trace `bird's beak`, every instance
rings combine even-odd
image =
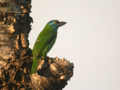
[[[58,23],[58,26],[62,26],[66,24],[66,22],[62,21]]]

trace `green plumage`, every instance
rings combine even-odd
[[[31,74],[35,73],[37,70],[38,62],[42,56],[45,57],[46,57],[47,54],[52,47],[56,40],[57,35],[57,31],[58,27],[64,25],[65,23],[66,22],[62,23],[64,22],[60,22],[56,20],[53,20],[51,21],[47,24],[43,30],[39,35],[34,45],[32,53],[33,55],[33,62],[31,72]]]

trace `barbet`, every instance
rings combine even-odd
[[[54,44],[55,42],[56,41],[58,28],[64,25],[65,24],[67,23],[62,21],[61,22],[57,20],[50,20],[52,21],[48,22],[44,29],[40,33],[34,45],[32,53],[33,55],[33,62],[32,66],[31,73],[32,74],[37,72],[38,62],[39,61],[41,57],[46,57],[47,54]]]

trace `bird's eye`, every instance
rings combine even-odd
[[[52,22],[55,24],[56,24],[56,21]]]
[[[55,21],[56,24],[59,24],[59,21]]]
[[[50,21],[49,24],[53,25],[51,24],[55,25],[53,24],[59,24],[59,21],[57,20],[53,20],[55,21]]]

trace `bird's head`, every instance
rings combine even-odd
[[[55,29],[56,29],[66,24],[66,22],[62,21],[61,22],[57,20],[50,20],[52,21],[48,22],[48,26],[49,25]]]

